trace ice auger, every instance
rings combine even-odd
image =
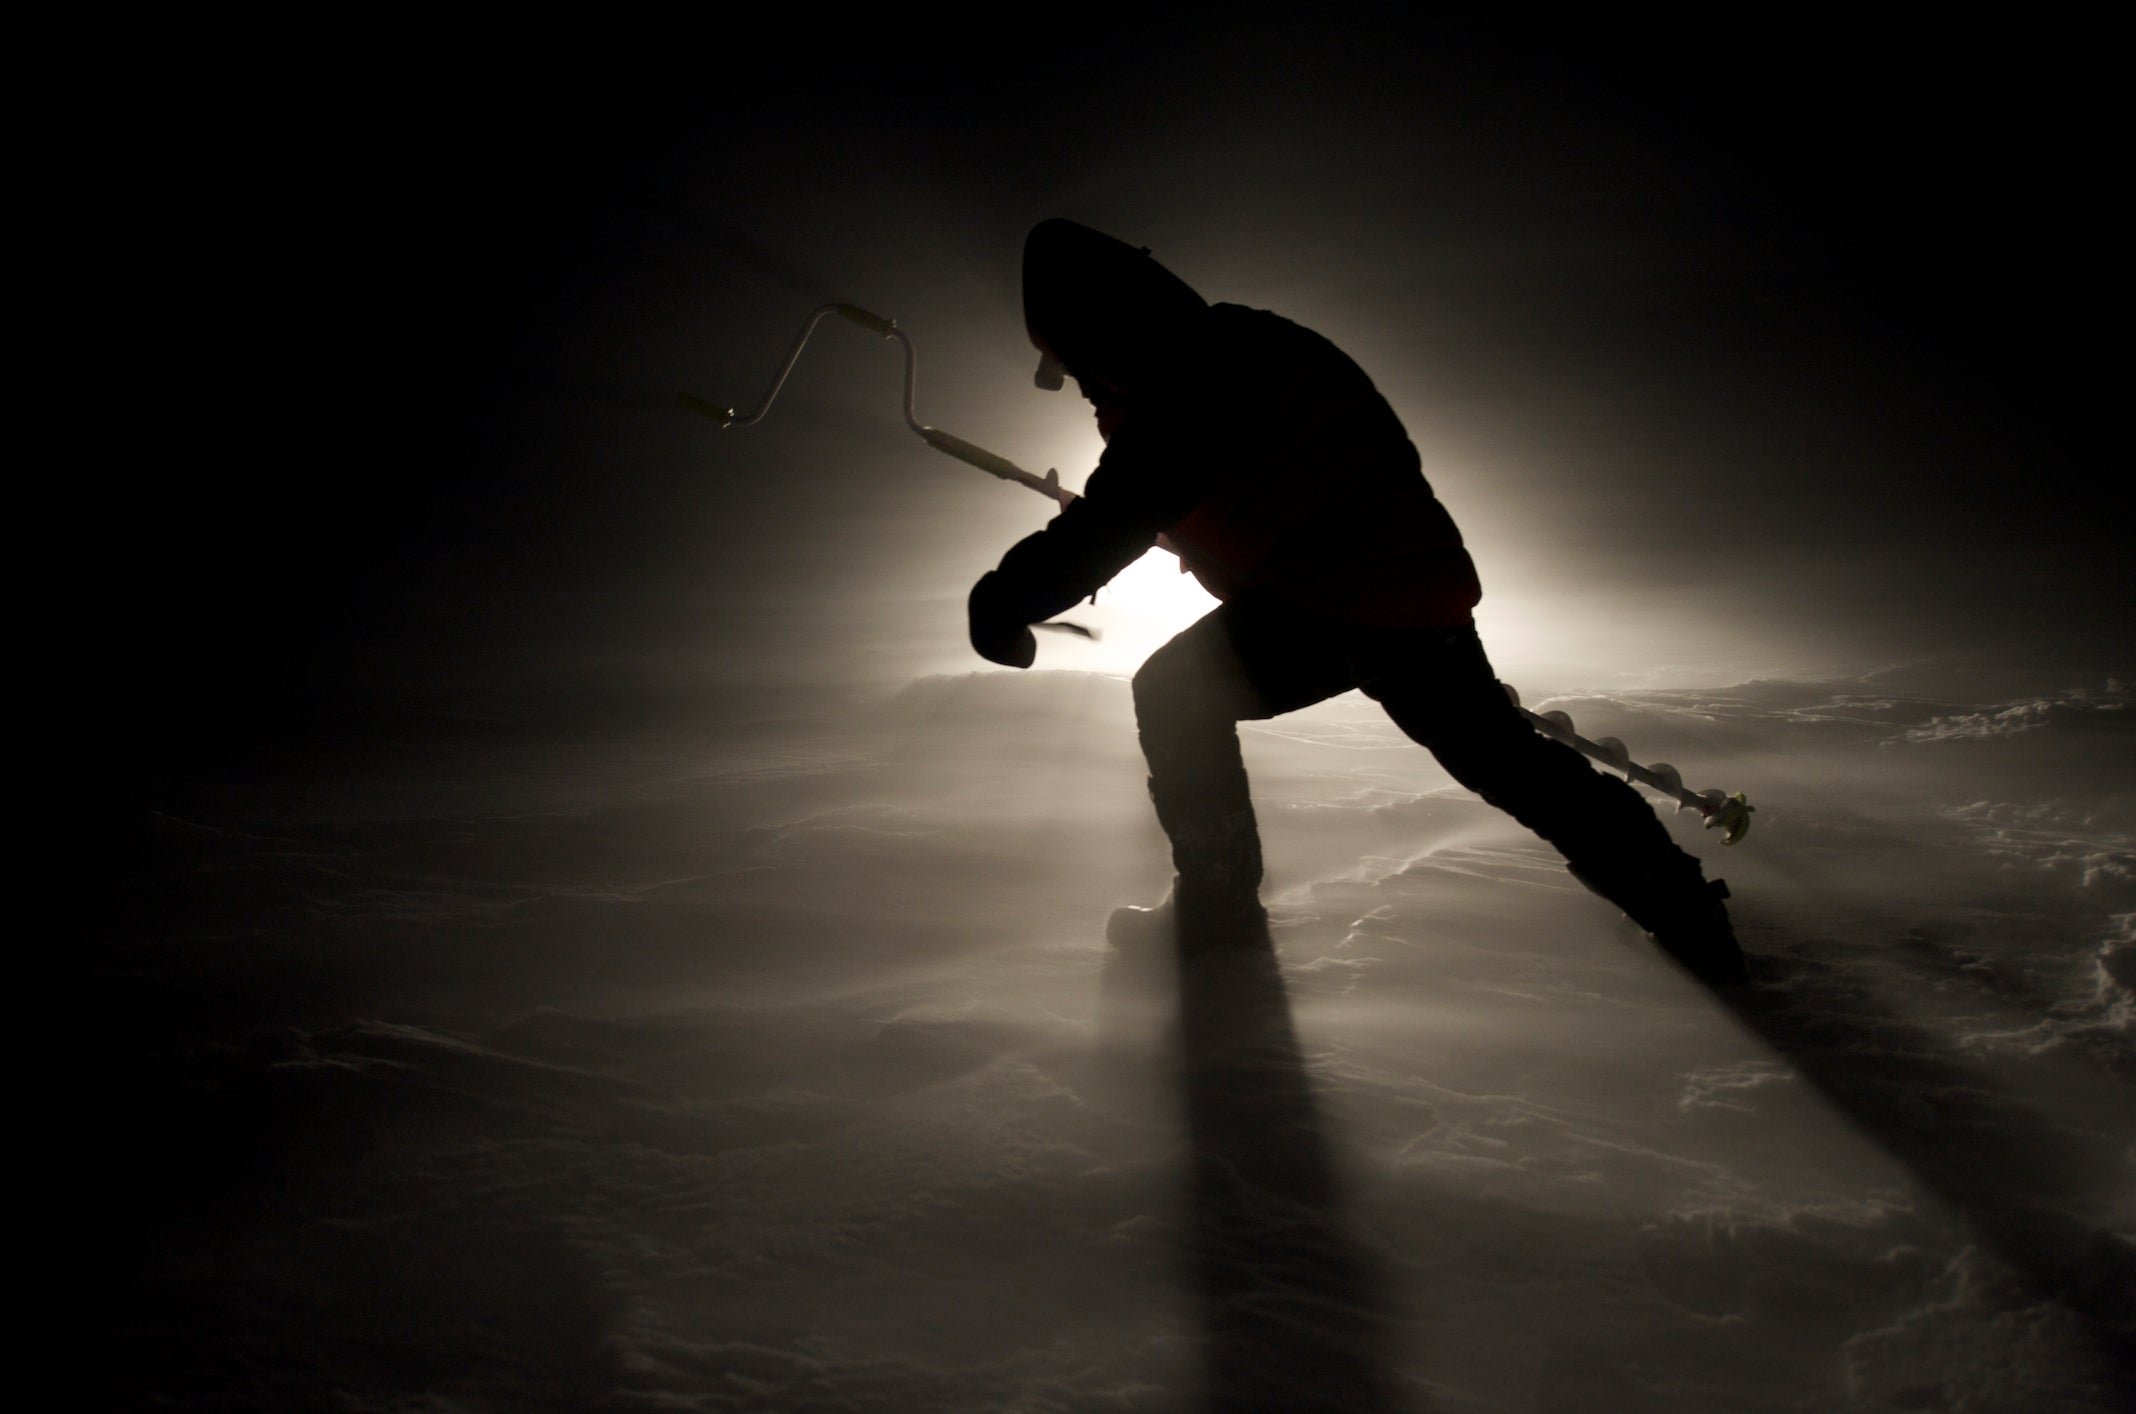
[[[831,302],[810,312],[755,409],[746,415],[684,392],[677,399],[684,408],[714,420],[724,429],[751,426],[765,417],[820,320],[833,313],[886,339],[895,339],[904,350],[904,417],[907,425],[933,448],[1003,480],[1020,484],[1067,507],[1077,496],[1062,486],[1056,469],[1039,476],[990,451],[922,422],[916,416],[916,355],[912,342],[895,321],[847,303]],[[1676,801],[1679,809],[1697,810],[1707,828],[1721,828],[1725,845],[1739,842],[1748,831],[1752,810],[1743,793],[1686,790],[1678,769],[1664,761],[1648,766],[1635,762],[1623,741],[1607,736],[1592,740],[1578,734],[1568,713],[1556,710],[1538,714],[1520,705],[1517,691],[1505,684],[1508,697],[1536,730]],[[1160,535],[1158,547],[1177,553],[1169,541]],[[1066,631],[1088,633],[1075,625],[1062,625]]]

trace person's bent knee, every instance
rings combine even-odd
[[[1196,710],[1194,700],[1207,693],[1206,675],[1193,660],[1195,656],[1181,640],[1175,639],[1152,654],[1131,679],[1131,694],[1138,722],[1145,724],[1166,718],[1202,716],[1204,712]]]

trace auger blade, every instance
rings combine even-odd
[[[1705,828],[1721,828],[1724,846],[1736,844],[1746,835],[1751,823],[1750,816],[1755,808],[1748,803],[1744,793],[1738,792],[1721,798],[1714,808],[1706,813]],[[1704,793],[1710,797],[1721,796],[1717,790]]]

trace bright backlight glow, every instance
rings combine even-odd
[[[1096,631],[1100,637],[1090,641],[1065,634],[1042,634],[1040,665],[1128,675],[1166,641],[1214,608],[1217,603],[1191,575],[1182,573],[1176,556],[1154,548],[1121,572],[1098,594],[1096,604],[1083,604],[1059,616],[1060,621],[1078,624]]]

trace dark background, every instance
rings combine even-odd
[[[751,394],[802,311],[825,297],[888,306],[938,348],[954,321],[1005,388],[1027,388],[1012,285],[1021,231],[1049,213],[1118,224],[1210,283],[1209,252],[1290,278],[1294,314],[1310,289],[1371,290],[1448,406],[1580,381],[1630,413],[1606,426],[1544,403],[1499,427],[1585,451],[1593,470],[1546,489],[1618,519],[1624,541],[1694,541],[1732,506],[1751,515],[1757,594],[1799,619],[1874,616],[1890,651],[2038,650],[2094,665],[2127,642],[2128,595],[2107,494],[2103,349],[2112,321],[2097,45],[2039,27],[1870,33],[1823,22],[1699,32],[1587,22],[1510,36],[1367,17],[1157,25],[1059,12],[992,35],[986,21],[838,37],[735,33],[487,54],[368,39],[254,73],[229,63],[141,92],[104,153],[71,166],[78,237],[114,253],[85,272],[67,382],[89,397],[39,523],[80,548],[40,621],[57,629],[63,719],[147,753],[296,733],[393,693],[402,668],[561,631],[597,637],[661,614],[674,563],[716,564],[754,536],[771,494],[727,484],[711,517],[703,479],[732,444],[698,438],[694,478],[674,444],[632,446],[574,410],[670,411],[678,386],[737,402]],[[881,417],[855,445],[891,452],[890,394],[867,389]],[[1728,474],[1672,480],[1689,458]],[[546,604],[581,588],[567,625]]]

